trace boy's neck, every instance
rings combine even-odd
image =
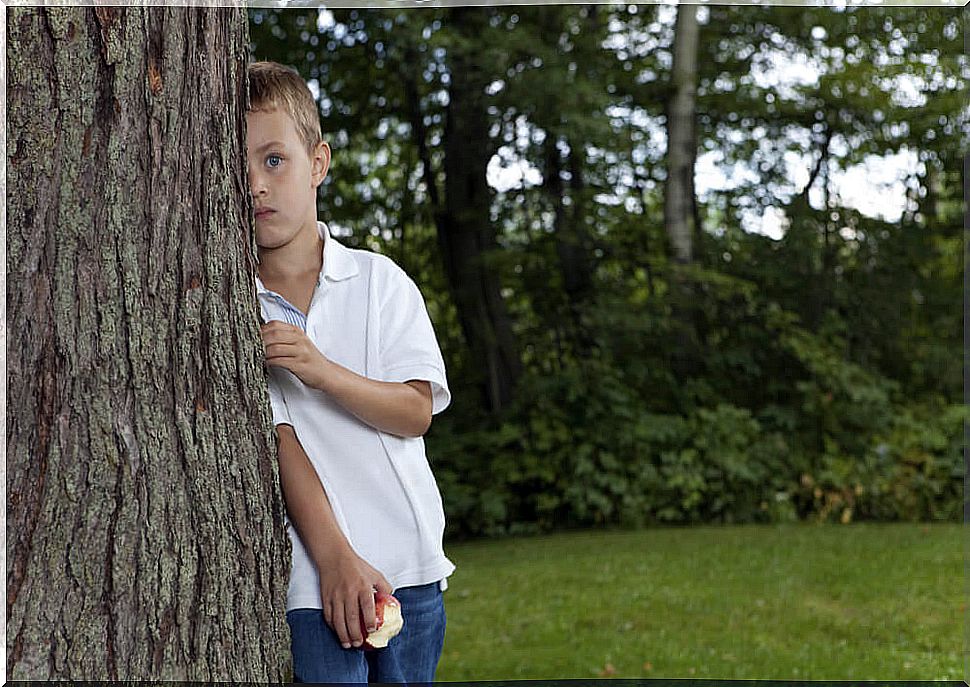
[[[311,277],[316,278],[322,267],[324,240],[318,232],[315,220],[309,228],[303,230],[290,242],[277,248],[269,249],[258,247],[258,273],[261,281],[278,283],[306,279]]]

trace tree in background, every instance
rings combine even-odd
[[[243,146],[246,102],[246,15],[237,9],[119,8],[9,8],[8,13],[7,263],[8,267],[7,562],[7,676],[16,680],[92,680],[277,681],[283,678],[289,649],[284,618],[288,552],[267,402],[254,287],[255,257]]]
[[[697,155],[696,114],[697,68],[699,29],[696,6],[682,5],[677,8],[669,89],[669,99],[666,103],[665,122],[667,137],[667,175],[664,187],[663,209],[664,227],[668,235],[671,257],[677,267],[689,266],[693,260],[694,237],[698,229],[694,176]],[[682,380],[691,374],[690,360],[698,357],[693,335],[695,327],[689,302],[695,297],[694,290],[682,270],[678,269],[672,273],[671,295],[674,321],[677,328],[675,340],[674,374]]]
[[[695,130],[695,111],[699,25],[697,21],[697,8],[691,5],[678,6],[670,81],[670,98],[667,104],[666,126],[668,143],[667,160],[668,169],[664,197],[664,225],[670,239],[672,257],[678,264],[688,264],[692,261],[695,226],[695,203],[694,180],[697,151],[697,138]]]

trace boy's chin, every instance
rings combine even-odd
[[[256,243],[258,248],[269,250],[280,248],[296,241],[303,243],[310,240],[309,236],[317,237],[317,227],[315,219],[301,224],[294,223],[292,216],[288,219],[283,217],[278,213],[274,213],[255,221],[255,227]]]
[[[262,228],[257,222],[256,233],[256,241],[257,247],[265,249],[273,249],[281,247],[291,242],[294,238],[297,232],[294,230],[288,231],[282,227]]]

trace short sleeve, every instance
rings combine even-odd
[[[430,382],[432,393],[432,415],[441,412],[449,405],[451,397],[447,383],[444,362],[424,300],[416,284],[398,266],[393,267],[397,274],[389,275],[389,296],[383,302],[380,315],[381,325],[380,347],[381,381],[406,382],[412,380],[423,380]]]
[[[268,389],[274,425],[284,424],[288,424],[292,425],[284,397],[278,380],[271,370],[268,376]]]

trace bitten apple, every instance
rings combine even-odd
[[[361,628],[366,637],[361,648],[367,650],[384,648],[392,638],[399,634],[403,627],[404,622],[400,602],[392,595],[379,591],[375,592],[376,630],[368,635],[363,619],[361,619]]]

